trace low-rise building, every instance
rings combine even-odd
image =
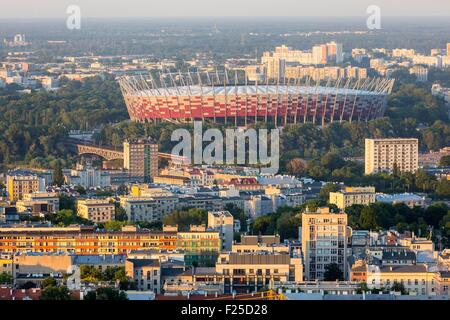
[[[233,243],[231,252],[242,253],[248,253],[269,252],[290,253],[290,248],[286,244],[280,244],[280,237],[277,235],[272,236],[270,235],[258,235],[260,236],[242,235],[240,243]]]
[[[180,209],[187,208],[192,208],[201,209],[207,211],[220,211],[224,209],[224,203],[221,198],[217,196],[205,195],[192,195],[188,196],[179,197],[179,201],[176,207]]]
[[[435,273],[434,281],[435,285],[435,291],[437,295],[441,295],[448,296],[450,295],[450,272],[448,271],[439,271]]]
[[[376,201],[379,202],[387,203],[392,204],[396,204],[403,203],[412,208],[415,206],[425,207],[426,203],[426,198],[421,196],[410,193],[406,193],[402,194],[377,194],[376,197]]]
[[[58,281],[57,282],[62,283],[66,275],[72,275],[75,271],[73,267],[73,257],[64,253],[22,253],[20,254],[16,254],[13,258],[13,276],[15,285],[19,286],[30,281],[38,285],[47,278],[51,277]]]
[[[299,256],[292,257],[288,254],[282,253],[263,252],[255,253],[239,253],[231,252],[221,254],[218,258],[216,265],[216,272],[224,277],[224,289],[225,293],[231,293],[235,291],[238,293],[249,293],[261,291],[265,288],[272,289],[281,283],[286,282],[301,282],[303,279],[303,270],[302,261]]]
[[[343,190],[336,192],[330,192],[329,196],[329,200],[330,204],[335,204],[339,209],[344,210],[348,207],[356,204],[363,205],[368,205],[375,202],[376,193],[375,192],[375,187],[348,187]]]
[[[272,198],[268,196],[262,195],[256,195],[250,197],[250,199],[245,200],[244,205],[244,211],[247,216],[254,218],[270,214],[274,212],[274,206]]]
[[[431,295],[435,293],[435,288],[434,281],[435,274],[428,271],[425,265],[421,265],[396,266],[382,266],[382,267],[370,265],[368,266],[367,277],[367,285],[369,289],[379,289],[390,290],[395,283],[401,283],[409,293],[420,295]]]
[[[139,291],[151,291],[159,295],[161,288],[161,266],[159,260],[155,259],[127,259],[125,263],[125,268],[127,276],[134,280]]]
[[[143,221],[150,222],[161,221],[164,216],[174,211],[178,204],[178,198],[172,195],[173,196],[159,196],[155,197],[141,196],[137,197],[131,196],[121,197],[121,205],[125,211],[128,217],[128,221],[133,222]]]
[[[65,182],[70,185],[81,186],[86,189],[97,187],[107,187],[111,186],[111,178],[109,172],[105,171],[89,166],[83,167],[85,166],[78,165],[76,169],[72,170],[62,170],[65,178]]]
[[[425,238],[419,238],[413,235],[410,237],[401,237],[397,240],[401,246],[408,247],[410,250],[415,251],[434,251],[434,244],[432,240]]]
[[[88,220],[98,223],[102,223],[114,220],[115,216],[115,206],[107,200],[87,199],[89,200],[77,200],[77,214],[81,217]]]
[[[59,197],[57,193],[39,192],[32,193],[23,195],[23,199],[16,203],[17,210],[20,212],[43,213],[54,213],[59,211]]]

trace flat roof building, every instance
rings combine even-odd
[[[102,223],[114,220],[115,218],[115,206],[107,200],[87,199],[89,200],[77,200],[77,214],[81,217],[88,220],[98,223]]]
[[[414,173],[418,168],[418,139],[412,138],[392,138],[388,139],[365,139],[365,174],[369,175],[381,172],[393,173],[396,168],[401,172],[410,172]]]
[[[343,190],[336,192],[330,192],[329,199],[329,204],[335,204],[339,209],[343,210],[347,207],[357,204],[362,205],[368,205],[375,202],[375,198],[376,194],[375,191],[375,187],[348,187]]]

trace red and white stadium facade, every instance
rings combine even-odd
[[[241,84],[236,80],[230,82],[227,73],[201,73],[176,74],[169,73],[161,75],[157,81],[151,76],[125,76],[118,79],[131,119],[142,122],[155,122],[159,121],[180,122],[205,121],[243,125],[261,122],[271,122],[278,126],[301,123],[325,124],[342,121],[366,121],[383,116],[387,102],[387,97],[393,88],[394,80],[378,78],[329,80],[326,84],[318,84],[309,79],[283,79],[283,81],[265,81]]]

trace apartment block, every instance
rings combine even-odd
[[[21,200],[25,194],[37,192],[41,192],[45,191],[45,179],[39,177],[35,175],[17,175],[9,176],[8,174],[7,179],[7,187],[8,197],[10,201],[14,201]]]
[[[229,211],[208,211],[208,226],[210,229],[218,231],[220,233],[221,241],[221,251],[231,251],[232,247],[234,235],[234,219],[232,215]]]
[[[368,205],[375,202],[376,198],[375,187],[346,187],[344,190],[336,192],[330,192],[329,199],[330,204],[335,204],[339,209],[343,210],[347,207],[357,204],[362,205]]]
[[[36,193],[31,193],[23,195],[23,199],[17,202],[16,205],[18,211],[23,212],[28,211],[34,213],[54,213],[59,211],[59,197],[57,193],[39,192],[34,192]]]
[[[114,220],[115,216],[115,206],[107,200],[87,199],[89,200],[77,200],[77,212],[78,216],[91,221],[98,223],[108,222],[109,221]]]
[[[296,282],[301,282],[303,279],[303,270],[301,257],[297,256],[292,257],[288,254],[282,253],[263,252],[255,253],[222,253],[218,258],[216,265],[216,272],[223,277],[225,293],[231,293],[235,291],[238,293],[249,293],[261,291],[264,287],[271,289],[281,284],[289,281]]]
[[[305,268],[305,278],[308,280],[323,280],[326,266],[333,263],[337,264],[342,272],[344,279],[347,279],[347,260],[346,256],[347,248],[347,241],[349,236],[349,232],[347,228],[347,214],[330,212],[329,207],[321,208],[314,212],[307,211],[302,214],[302,250]]]
[[[154,177],[158,176],[158,145],[150,142],[151,141],[140,139],[142,140],[131,140],[125,141],[123,145],[124,151],[124,169],[128,170],[130,177],[131,178],[137,181],[150,181]]]
[[[133,222],[144,221],[148,222],[161,221],[164,216],[171,213],[175,210],[178,203],[178,198],[172,195],[173,196],[168,195],[164,196],[165,195],[158,196],[156,193],[154,197],[146,196],[129,196],[121,198],[121,205],[124,209],[128,217],[128,221]]]
[[[415,172],[418,168],[418,139],[410,138],[393,138],[389,139],[365,139],[365,174],[368,175],[380,172],[387,172],[392,173],[396,167],[401,172]]]
[[[139,291],[152,291],[157,294],[161,293],[160,292],[161,286],[161,272],[160,263],[158,259],[127,259],[125,263],[125,269],[127,276],[134,280]]]

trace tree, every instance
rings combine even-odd
[[[373,230],[377,229],[379,227],[377,221],[377,215],[376,211],[373,206],[367,206],[369,207],[364,207],[361,211],[359,222],[359,224],[362,229]]]
[[[13,278],[11,274],[4,272],[3,271],[0,275],[0,284],[12,284],[13,282]]]
[[[321,165],[331,171],[338,169],[344,166],[345,164],[345,160],[343,159],[337,154],[333,152],[329,152],[321,158],[321,162],[320,160]]]
[[[75,188],[74,187],[75,191],[79,193],[81,195],[85,195],[86,193],[86,189],[80,185],[78,185]]]
[[[52,287],[51,286],[55,287],[57,286],[57,282],[55,278],[50,277],[45,279],[44,280],[41,285],[41,288],[44,289],[48,287]]]
[[[404,283],[398,282],[394,282],[391,288],[391,291],[397,292],[401,292],[402,295],[404,295],[408,293],[403,284]]]
[[[106,288],[98,288],[97,290],[88,292],[84,298],[84,300],[106,300],[110,301],[121,300],[128,300],[127,294],[123,291],[122,291],[112,288],[104,287]]]
[[[53,184],[58,186],[62,186],[65,182],[64,176],[62,170],[62,166],[60,162],[58,161],[54,169],[53,174]]]
[[[361,293],[366,292],[370,291],[370,290],[367,285],[367,283],[363,282],[359,284],[357,289],[356,292],[358,294],[363,294]]]
[[[42,290],[42,291],[40,299],[43,300],[69,300],[71,299],[69,289],[65,286],[49,286]]]
[[[122,207],[118,206],[116,206],[115,209],[115,220],[118,221],[128,221],[128,217],[126,211]]]
[[[100,270],[94,266],[90,265],[82,265],[80,266],[80,270],[81,276],[80,274],[81,281],[86,282],[96,282],[102,280],[103,276],[101,270]]]
[[[336,192],[340,190],[339,186],[333,183],[328,183],[322,187],[319,194],[320,199],[327,201],[329,200],[329,196],[330,192]]]
[[[232,214],[235,221],[238,220],[240,221],[241,229],[241,230],[246,231],[247,229],[247,217],[245,213],[242,209],[237,207],[235,204],[230,203],[225,206],[225,210],[229,211]]]
[[[82,218],[75,214],[73,210],[68,209],[64,209],[52,214],[47,215],[48,219],[54,224],[60,226],[68,226],[72,224],[81,224],[90,225],[93,223],[88,220]]]
[[[59,197],[60,210],[67,209],[74,211],[76,210],[75,205],[75,198],[72,197],[66,194],[62,193]]]
[[[324,280],[326,281],[330,281],[343,280],[343,273],[340,269],[337,263],[332,263],[325,266]]]
[[[300,176],[306,173],[307,167],[307,162],[304,160],[300,158],[294,158],[287,162],[286,167],[287,172],[292,175],[299,176]]]
[[[199,225],[207,223],[207,211],[199,209],[195,209],[191,208],[186,210],[177,210],[163,218],[163,225],[178,225],[180,230],[189,230],[189,225]]]
[[[118,195],[126,195],[128,192],[128,187],[125,185],[123,184],[119,186],[117,190]]]
[[[440,166],[441,166],[445,167],[450,166],[450,155],[446,155],[442,157],[441,156],[440,162]]]
[[[110,231],[120,231],[122,228],[123,227],[127,225],[127,222],[121,221],[109,221],[104,224],[104,229]]]
[[[436,191],[436,195],[440,198],[445,199],[450,199],[450,180],[444,179],[443,179],[437,183]]]

